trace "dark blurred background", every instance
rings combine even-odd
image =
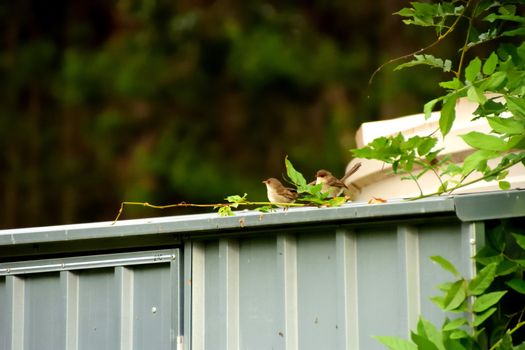
[[[266,200],[263,179],[284,173],[284,157],[288,154],[296,168],[312,179],[316,169],[326,168],[341,176],[351,156],[355,132],[362,122],[421,112],[423,103],[440,93],[436,85],[440,72],[424,69],[424,78],[414,70],[394,72],[390,64],[369,84],[371,73],[385,61],[428,45],[434,38],[433,32],[407,27],[393,13],[409,3],[401,0],[267,1],[80,0],[74,1],[0,0],[0,90],[1,195],[0,228],[10,228],[114,219],[122,200],[167,204],[180,202],[221,203],[226,195],[248,193],[251,200]],[[181,214],[189,211],[181,209],[159,210],[127,207],[122,218]],[[447,54],[448,47],[440,45],[438,49]]]

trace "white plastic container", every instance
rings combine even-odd
[[[347,170],[358,162],[362,163],[361,169],[348,180],[361,189],[354,197],[354,201],[368,201],[374,197],[385,198],[403,198],[419,196],[420,192],[418,187],[414,181],[406,180],[401,180],[402,175],[393,175],[391,165],[376,160],[354,159],[348,165]],[[430,135],[438,129],[440,112],[434,112],[429,119],[425,120],[424,114],[419,114],[381,121],[363,123],[356,135],[357,147],[362,147],[378,137],[394,135],[401,133],[407,138],[417,135],[423,136]],[[471,102],[466,99],[460,99],[456,107],[456,120],[451,131],[444,139],[439,140],[438,147],[443,148],[442,154],[451,155],[453,161],[459,164],[474,150],[458,136],[472,131],[489,132],[490,127],[484,118],[472,120],[477,104]],[[509,175],[505,180],[511,183],[511,188],[525,188],[525,166],[518,164],[509,169]],[[424,194],[434,193],[440,186],[439,180],[432,172],[428,172],[418,180]],[[499,189],[497,181],[481,181],[457,190],[453,193],[479,192]],[[499,163],[499,159],[489,160],[489,166],[494,166]],[[473,173],[466,181],[472,180],[480,176],[480,173]]]

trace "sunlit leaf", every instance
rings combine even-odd
[[[497,309],[498,308],[494,307],[489,309],[488,310],[481,314],[476,314],[474,320],[474,326],[478,327],[480,325],[494,313]]]
[[[474,82],[477,78],[477,77],[481,70],[481,60],[477,57],[470,61],[470,62],[465,69],[465,77],[467,81]]]
[[[443,328],[444,331],[450,331],[458,328],[467,323],[467,320],[463,318],[459,318],[455,319],[446,323]]]
[[[511,186],[510,182],[506,181],[500,181],[499,180],[498,185],[501,190],[508,190],[512,187]]]
[[[285,159],[285,164],[287,172],[287,174],[289,178],[298,188],[302,188],[306,187],[307,183],[303,175],[294,168],[292,164],[289,160],[287,156]]]
[[[439,121],[440,130],[443,136],[446,136],[450,131],[454,122],[456,115],[455,111],[457,96],[451,95],[445,100],[441,111],[441,115]]]
[[[461,277],[461,275],[459,272],[451,262],[441,256],[431,256],[430,259],[434,262],[440,265],[442,268],[451,273],[456,277]]]
[[[462,305],[466,298],[466,288],[464,280],[459,280],[452,284],[452,285],[446,296],[444,302],[444,306],[445,304],[444,310],[449,311],[455,310]]]
[[[471,172],[475,170],[482,171],[486,168],[487,161],[496,157],[500,156],[500,152],[494,151],[482,150],[478,150],[466,157],[463,163],[463,167],[462,172],[463,175],[467,175]]]
[[[494,279],[497,266],[498,265],[494,263],[486,266],[481,270],[478,273],[470,282],[468,286],[468,290],[470,294],[476,296],[482,294],[490,285]]]
[[[525,133],[525,124],[513,118],[489,117],[487,120],[492,129],[496,132],[500,134],[507,134],[511,135],[516,134],[521,134]]]
[[[501,298],[508,292],[506,291],[498,291],[500,292],[495,292],[484,294],[475,299],[475,300],[472,306],[473,310],[473,311],[477,313],[482,312],[493,306],[494,304],[498,303]]]
[[[483,65],[482,71],[484,75],[489,75],[493,73],[494,73],[498,63],[498,57],[496,53],[494,52],[493,51]]]
[[[377,340],[387,347],[392,350],[418,350],[417,346],[413,343],[405,339],[397,337],[389,336],[374,336],[376,337],[372,337]]]
[[[484,104],[487,99],[481,90],[475,86],[474,87],[473,85],[468,88],[467,93],[467,98],[471,101],[480,104]]]
[[[512,96],[507,96],[505,97],[507,104],[507,106],[510,112],[516,117],[521,119],[525,119],[525,99]]]
[[[508,144],[500,138],[496,136],[483,133],[477,131],[473,131],[466,134],[460,136],[467,144],[474,148],[490,151],[495,151],[500,152],[508,150],[509,148]]]

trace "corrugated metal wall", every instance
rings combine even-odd
[[[484,236],[485,220],[525,216],[525,197],[520,190],[491,194],[436,198],[414,202],[394,201],[382,205],[352,204],[337,208],[306,208],[263,214],[243,210],[231,218],[210,214],[121,221],[114,226],[111,222],[0,231],[0,350],[183,349],[187,350],[304,349],[385,349],[371,337],[378,335],[396,335],[405,337],[415,325],[420,314],[438,324],[444,319],[444,314],[428,300],[437,293],[436,285],[450,280],[450,276],[429,260],[430,256],[441,255],[453,262],[466,277],[473,276],[474,266],[471,257]]]
[[[175,349],[177,338],[181,333],[180,326],[181,303],[179,254],[177,250],[89,256],[83,257],[33,261],[5,264],[0,269],[0,349],[25,350],[53,350],[66,349],[70,350],[161,349]]]
[[[193,321],[192,325],[193,349],[381,349],[381,345],[371,338],[375,335],[389,335],[408,336],[408,331],[415,326],[420,313],[432,321],[443,322],[442,312],[429,301],[430,297],[437,294],[436,285],[447,280],[449,276],[429,260],[431,255],[442,255],[458,265],[466,276],[473,275],[471,257],[477,224],[446,223],[421,223],[414,225],[399,223],[368,228],[350,227],[289,232],[245,238],[210,239],[193,243],[192,309]]]

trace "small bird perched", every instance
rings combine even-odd
[[[284,186],[278,179],[274,178],[270,178],[262,182],[267,186],[267,192],[268,200],[272,203],[280,203],[284,204],[296,202],[295,201],[298,195],[295,189],[289,188]],[[281,205],[277,205],[280,207],[285,207],[287,206]]]
[[[357,163],[347,172],[341,180],[338,179],[334,176],[328,171],[323,169],[317,171],[315,184],[322,184],[321,192],[326,193],[331,197],[338,197],[345,189],[349,190],[345,183],[345,180],[359,169],[362,163]]]

